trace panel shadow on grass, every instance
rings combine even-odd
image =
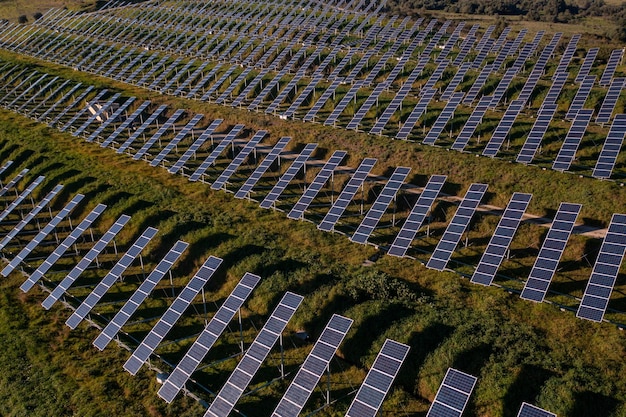
[[[574,394],[574,404],[569,416],[574,417],[605,416],[612,415],[612,412],[616,410],[619,402],[616,398],[610,397],[602,394],[589,391],[582,391]]]
[[[540,395],[541,389],[547,380],[554,376],[554,373],[541,367],[535,365],[523,364],[515,379],[508,389],[503,398],[504,417],[515,417],[522,402],[535,403],[535,399]]]

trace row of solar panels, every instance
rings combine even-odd
[[[304,297],[287,291],[206,411],[205,416],[228,416],[277,341]],[[232,291],[164,382],[157,395],[171,403],[196,370],[262,278],[247,272]],[[284,417],[299,415],[330,363],[352,324],[352,320],[335,314],[331,318],[285,392],[272,415]],[[150,357],[221,265],[222,259],[211,256],[204,263],[133,352],[123,368],[134,376]],[[376,416],[409,350],[409,346],[388,339],[383,345],[345,416]],[[98,335],[92,344],[102,351],[110,343],[170,270],[188,247],[188,243],[177,241]],[[149,227],[141,234],[104,277],[82,301],[65,323],[73,330],[80,324],[144,249],[159,230]],[[450,417],[462,415],[477,379],[456,369],[449,368],[430,408],[428,416]],[[50,292],[42,304],[48,310],[67,292],[83,272],[107,246],[130,220],[129,216],[122,214],[82,258]],[[99,203],[65,238],[54,250],[28,277],[20,287],[23,292],[29,291],[92,225],[107,207]],[[0,272],[3,276],[7,276],[22,264],[27,257],[84,198],[83,194],[78,194],[43,227]],[[27,221],[43,209],[61,189],[59,184],[2,240],[2,249]],[[556,416],[524,402],[517,416]],[[44,179],[39,176],[10,205],[23,201]],[[12,161],[7,161],[0,169],[0,174],[11,166]],[[0,190],[3,196],[9,189],[12,181]],[[3,221],[11,211],[8,207],[2,214]]]
[[[152,88],[169,79],[160,91],[166,92],[187,74],[187,81],[199,80],[198,90],[189,92],[195,94],[211,82],[216,81],[199,97],[207,101],[228,80],[232,80],[237,65],[232,65],[215,81],[222,68],[220,63],[200,80],[200,75],[209,62],[199,64],[193,74],[189,74],[190,68],[197,64],[190,60],[181,70],[182,57],[171,61],[166,55],[156,64],[150,60],[145,60],[138,70],[152,65],[150,70],[138,81],[139,71],[127,74],[143,58],[143,51],[132,59],[133,49],[124,54],[120,51],[104,61],[95,58],[94,54],[106,45],[102,44],[97,48],[84,48],[90,52],[83,60],[90,63],[89,71]],[[440,98],[449,101],[423,140],[425,144],[435,144],[449,124],[460,104],[471,104],[487,81],[519,47],[526,32],[522,30],[514,41],[507,42],[505,36],[501,36],[490,50],[498,53],[494,61],[484,67],[467,93],[454,93],[467,71],[476,62],[464,62]],[[575,159],[576,153],[592,115],[591,110],[582,109],[596,78],[587,76],[598,52],[591,49],[577,78],[582,84],[565,117],[575,120],[553,164],[555,170],[568,170]],[[403,24],[394,32],[391,27],[369,54],[365,54],[347,78],[339,78],[323,93],[304,118],[309,121],[313,120],[341,83],[350,82],[354,83],[324,123],[333,126],[361,88],[372,84],[382,66],[377,64],[364,80],[355,80],[356,75],[389,40],[405,35],[408,40],[417,30],[417,25],[403,32]],[[496,156],[507,139],[517,119],[529,100],[562,35],[556,34],[540,56],[517,99],[512,101],[482,152],[486,156]],[[556,101],[566,79],[566,69],[575,52],[579,36],[574,36],[569,43],[555,73],[553,87],[542,105],[537,119],[516,159],[524,164],[532,162],[540,148],[541,142],[556,112]],[[486,111],[497,106],[528,58],[533,54],[543,36],[540,31],[530,43],[525,45],[492,94],[482,98],[460,131],[451,148],[457,150],[464,150],[482,123]],[[458,38],[464,24],[459,24],[441,53],[437,56],[438,67],[422,87],[421,98],[397,133],[396,138],[407,139],[420,120],[427,113],[436,93],[432,88],[440,79],[446,68],[454,64],[444,59]],[[400,90],[371,128],[370,133],[381,134],[408,94],[430,58],[430,53],[445,34],[450,22],[446,22],[432,38],[422,53],[418,64]],[[378,102],[379,95],[394,82],[412,53],[434,27],[434,21],[414,38],[385,80],[379,83],[348,124],[348,128],[358,128],[371,107]],[[601,84],[610,83],[606,97],[596,119],[597,123],[608,124],[625,83],[623,78],[612,78],[622,56],[623,50],[615,50],[612,54],[601,78]],[[610,131],[593,173],[598,178],[610,177],[617,155],[614,144],[624,138],[623,115],[619,114],[615,121],[615,129]],[[247,95],[256,88],[267,74],[265,70],[251,81],[247,78],[252,68],[247,68],[217,97],[216,102],[225,103],[238,88],[241,94],[232,100],[234,106],[241,106]],[[293,117],[297,109],[315,89],[331,59],[342,49],[340,43],[317,68],[310,83],[282,116]],[[303,59],[304,48],[301,48],[281,70],[274,79],[269,82],[249,105],[248,109],[257,109],[263,100],[280,85],[280,79],[297,63]],[[285,98],[291,94],[306,73],[306,68],[314,64],[317,55],[312,53],[267,109],[267,113],[275,113]],[[386,63],[402,43],[396,42],[377,63]],[[348,23],[341,34],[347,37],[352,26]],[[473,26],[465,39],[470,39],[479,27]],[[81,56],[72,50],[70,60]],[[182,94],[181,88],[187,85],[180,86],[173,94]],[[284,57],[291,49],[286,47],[282,53]],[[490,42],[485,43],[479,52],[483,51]],[[145,84],[152,76],[153,80],[150,85]],[[101,58],[111,55],[109,50]],[[67,64],[67,57],[59,59]],[[352,60],[343,60],[345,66]],[[274,61],[282,62],[279,55]],[[75,66],[83,68],[79,61]]]
[[[149,152],[175,125],[185,111],[178,109],[147,138],[137,151],[130,145],[152,126],[167,107],[162,106],[133,131],[129,129],[127,140],[120,136],[139,115],[139,109],[148,105],[144,102],[136,112],[126,119],[107,137],[103,137],[101,147],[120,142],[117,153],[129,152],[137,160],[144,158],[153,166],[163,165],[171,173],[184,172],[185,165],[209,140],[216,141],[215,132],[222,120],[215,120],[199,135],[182,155],[168,166],[167,156],[190,134],[204,115],[195,115],[175,135],[154,157]],[[626,247],[623,231],[625,215],[615,214],[612,220],[577,313],[578,317],[596,321],[603,321]],[[562,203],[521,293],[522,298],[538,302],[544,300],[581,206],[576,204]],[[511,243],[531,198],[529,194],[515,193],[509,203],[471,279],[475,283],[491,285]],[[487,188],[486,184],[472,184],[466,194],[427,263],[427,267],[441,271],[445,269],[469,226],[473,216]],[[418,233],[445,182],[445,176],[433,175],[423,190],[388,250],[390,255],[403,257]],[[357,243],[366,243],[410,174],[410,167],[397,167],[350,238]],[[375,158],[365,158],[357,168],[318,226],[319,230],[332,231],[365,182],[376,162]],[[302,219],[306,210],[327,183],[346,155],[345,151],[335,151],[287,214],[290,219]],[[278,200],[295,177],[305,169],[316,148],[317,144],[307,144],[292,162],[260,203],[263,208],[275,207]],[[284,151],[291,138],[285,137],[278,141],[235,193],[235,198],[250,198],[254,188]],[[226,189],[230,179],[248,158],[256,151],[268,132],[260,131],[245,143],[229,164],[210,185],[213,190]],[[190,181],[207,181],[206,172],[230,146],[234,152],[236,139],[244,129],[245,125],[235,125],[219,142],[189,177]],[[83,116],[92,103],[79,110],[61,127],[62,131],[75,127],[74,136],[85,135],[88,141],[94,141],[110,118],[89,134],[88,130],[100,113],[96,111],[88,117]],[[61,115],[80,103],[78,99],[60,113]],[[108,108],[109,100],[100,110]],[[102,99],[103,91],[95,96]]]

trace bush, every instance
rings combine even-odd
[[[28,19],[26,15],[22,15],[18,17],[18,23],[20,24],[24,24],[28,22]]]

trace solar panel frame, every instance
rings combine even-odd
[[[130,97],[120,106],[104,121],[94,130],[86,140],[88,142],[93,142],[98,136],[101,133],[110,125],[116,121],[136,99],[136,97]]]
[[[121,154],[126,151],[139,136],[143,134],[145,130],[151,126],[156,120],[168,107],[168,106],[164,104],[159,106],[128,138],[116,151],[117,154]]]
[[[87,296],[66,321],[66,325],[74,330],[80,323],[90,312],[105,294],[121,276],[156,234],[159,230],[149,226],[135,241],[127,251],[107,274],[96,286],[88,296]]]
[[[107,102],[97,109],[95,113],[91,114],[83,124],[79,128],[72,132],[72,136],[76,137],[82,134],[89,126],[91,124],[106,111],[112,106],[115,101],[121,97],[121,93],[116,93],[110,98],[109,98]]]
[[[470,186],[453,217],[446,229],[442,237],[426,265],[427,268],[443,271],[450,259],[463,234],[467,229],[475,211],[479,204],[487,189],[487,184],[472,183]]]
[[[264,174],[270,167],[291,140],[291,137],[282,137],[274,146],[270,152],[257,167],[235,194],[235,198],[242,199],[248,197],[254,187]]]
[[[206,417],[227,417],[261,365],[285,328],[302,301],[304,297],[287,291],[249,348],[211,404],[204,415]]]
[[[502,215],[485,251],[482,256],[470,280],[470,282],[487,286],[491,285],[511,243],[532,197],[532,194],[519,193],[514,193]]]
[[[471,67],[471,62],[463,62],[457,70],[454,75],[452,79],[442,94],[440,99],[445,101],[450,100],[454,92],[463,80],[465,76]]]
[[[483,156],[495,157],[504,143],[511,130],[517,118],[523,109],[526,102],[519,100],[514,100],[509,105],[503,116],[484,149],[482,153]]]
[[[565,203],[561,203],[536,259],[520,296],[523,299],[538,302],[543,302],[553,276],[558,266],[558,263],[567,243],[577,217],[582,207],[580,204]]]
[[[557,417],[557,415],[546,410],[540,408],[528,403],[523,402],[517,415],[517,417]]]
[[[225,136],[200,165],[189,178],[189,181],[195,182],[201,179],[211,165],[213,165],[217,159],[221,154],[235,139],[244,129],[245,125],[241,124],[237,124],[232,128],[226,136]]]
[[[135,375],[182,315],[219,267],[223,260],[214,256],[210,256],[192,278],[174,301],[143,340],[123,366],[126,371],[133,375]]]
[[[325,216],[321,223],[316,226],[320,230],[329,231],[333,230],[335,225],[351,201],[358,190],[366,179],[378,159],[373,158],[365,158],[360,164],[344,188],[335,202]]]
[[[206,356],[217,340],[226,329],[228,325],[235,315],[243,305],[261,280],[260,276],[247,272],[245,274],[188,350],[159,390],[158,395],[167,402],[171,403],[201,362]]]
[[[134,122],[147,108],[151,103],[152,101],[146,100],[128,117],[115,129],[113,133],[106,138],[100,145],[102,147],[106,147],[113,143],[122,132],[126,129],[131,127]]]
[[[601,124],[610,122],[611,117],[622,91],[626,86],[626,78],[620,77],[618,78],[613,78],[610,85],[606,95],[603,101],[600,109],[596,117],[595,122]]]
[[[143,145],[136,153],[133,157],[134,160],[138,160],[142,158],[149,150],[169,129],[174,127],[177,120],[185,113],[185,109],[177,109],[158,129],[156,133],[146,141]]]
[[[602,322],[609,302],[626,249],[626,215],[622,214],[613,214],[613,215],[594,265],[591,275],[586,287],[580,304],[576,313],[576,317],[585,319],[596,322]]]
[[[411,167],[396,167],[394,171],[368,212],[350,239],[353,242],[365,244],[373,231],[374,231],[380,220],[393,200],[411,171]]]
[[[72,127],[75,122],[96,103],[102,99],[108,92],[107,88],[103,90],[99,91],[95,98],[88,102],[87,105],[75,113],[73,117],[62,126],[63,127],[58,128],[59,131],[64,132],[71,127]],[[57,116],[56,121],[51,122],[49,125],[52,126],[56,125],[56,122],[60,121],[59,116],[65,116],[66,112],[70,110],[82,102],[86,95],[91,89],[87,88],[80,97],[76,99],[73,103]]]
[[[483,118],[491,103],[491,96],[483,96],[466,122],[451,147],[452,150],[463,151],[469,142],[479,124],[481,124]]]
[[[429,410],[426,417],[460,417],[464,411],[475,386],[477,378],[473,376],[453,368],[448,368]]]
[[[427,107],[430,102],[433,98],[437,90],[430,89],[432,90],[422,90],[422,94],[418,103],[414,108],[402,126],[399,130],[395,137],[397,139],[406,140],[423,114],[426,113]]]
[[[228,166],[212,184],[210,189],[218,190],[226,186],[226,184],[230,178],[252,152],[259,143],[267,136],[268,132],[264,130],[259,131],[248,141],[244,147],[231,162]]]
[[[519,153],[516,159],[517,163],[523,163],[527,164],[532,162],[537,151],[557,110],[557,103],[551,103],[549,104],[544,104],[538,113],[536,120]]]
[[[616,49],[612,51],[612,52],[608,60],[604,71],[599,81],[599,85],[604,86],[609,85],[611,82],[623,53],[624,53],[624,49]]]
[[[410,346],[388,339],[384,343],[376,358],[345,415],[347,417],[375,417],[377,414],[385,398],[407,355],[410,348]]]
[[[581,109],[577,114],[559,151],[552,165],[552,169],[561,171],[565,171],[569,169],[575,157],[576,152],[585,133],[593,115],[593,109]]]
[[[178,160],[178,161],[169,168],[168,173],[175,174],[181,170],[188,161],[199,149],[215,132],[215,131],[223,121],[223,119],[215,119],[203,132],[185,152]]]
[[[562,73],[567,73],[567,68],[576,51],[577,46],[579,39],[580,41],[581,35],[579,34],[574,34],[570,40],[563,54],[555,71],[555,75]]]
[[[37,268],[34,272],[29,275],[27,279],[19,288],[24,292],[28,292],[50,269],[76,241],[92,224],[104,211],[108,207],[103,204],[98,204],[68,235],[55,249]]]
[[[268,208],[272,207],[289,184],[305,165],[307,161],[313,153],[317,147],[317,143],[308,143],[302,151],[296,158],[285,172],[280,178],[275,185],[261,202],[259,207],[268,209]]]
[[[339,346],[344,339],[354,320],[335,314],[333,314],[323,331],[281,399],[272,414],[272,417],[294,417],[299,415],[308,399],[329,365]]]
[[[21,171],[6,184],[0,189],[0,197],[5,195],[10,189],[14,188],[17,183],[23,179],[25,175],[29,172],[29,169],[25,168]]]
[[[582,110],[588,97],[595,82],[596,78],[595,76],[587,76],[581,83],[580,87],[571,103],[568,111],[564,119],[572,119],[577,115],[580,110]]]
[[[36,187],[40,185],[45,178],[45,176],[39,176],[22,191],[0,214],[0,222],[2,221],[18,206],[33,192]]]
[[[46,309],[51,308],[54,303],[65,293],[82,273],[95,259],[115,237],[123,227],[127,224],[131,217],[127,215],[121,215],[88,252],[72,269],[64,278],[50,293],[46,299],[42,302],[42,306]]]
[[[114,338],[135,312],[151,293],[164,276],[168,273],[189,245],[188,243],[178,240],[147,277],[134,292],[124,305],[109,322],[93,342],[93,345],[101,351],[105,349],[110,342]]]
[[[626,114],[617,114],[612,123],[592,174],[593,178],[610,178],[618,156],[625,138],[626,136]]]
[[[150,166],[154,167],[158,166],[177,145],[191,132],[204,116],[204,114],[196,114],[176,135],[161,151],[150,163]]]
[[[583,81],[586,76],[588,76],[599,51],[599,48],[589,48],[586,53],[585,59],[579,70],[577,77],[575,78],[575,82],[579,83]]]
[[[444,130],[448,123],[454,116],[455,111],[463,99],[465,93],[461,92],[457,92],[452,94],[452,95],[428,132],[422,142],[422,144],[430,145],[434,145],[436,141]]]

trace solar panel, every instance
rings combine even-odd
[[[155,134],[148,140],[144,144],[141,148],[133,157],[134,160],[138,160],[144,156],[148,151],[170,128],[174,127],[176,122],[182,115],[186,111],[183,109],[177,109],[167,121],[161,125]]]
[[[482,119],[489,107],[491,102],[491,96],[483,96],[468,119],[451,147],[452,150],[463,151],[469,142],[479,124],[482,123]]]
[[[29,172],[29,171],[30,170],[25,168],[8,182],[5,186],[0,189],[0,196],[4,196],[10,189],[14,188],[17,183],[22,180],[25,175]]]
[[[137,76],[150,64],[159,56],[157,54],[153,54],[148,56],[149,57],[127,77],[123,82],[130,83],[137,85],[143,85],[150,75],[153,75],[150,73],[146,73],[139,81],[134,81]],[[170,58],[166,55],[161,58],[161,61],[156,64],[153,64],[152,69],[151,68],[152,73]]]
[[[593,113],[593,109],[581,109],[577,114],[572,124],[557,156],[554,161],[552,168],[561,171],[565,171],[569,169],[575,157],[576,152],[585,133],[588,125],[591,120]]]
[[[533,160],[536,153],[557,109],[557,105],[555,104],[544,104],[540,110],[528,136],[517,157],[516,162],[528,164]]]
[[[3,220],[18,206],[32,193],[36,187],[40,185],[45,178],[45,176],[39,176],[20,193],[15,200],[11,202],[1,214],[0,212],[0,222]]]
[[[365,379],[358,391],[346,414],[346,417],[375,417],[377,414],[400,368],[408,353],[410,346],[388,339],[384,343]]]
[[[213,85],[204,93],[200,99],[202,101],[206,101],[210,100],[210,98],[218,89],[232,74],[238,66],[231,65]]]
[[[334,171],[348,153],[337,149],[332,155],[301,196],[297,203],[293,206],[287,217],[291,219],[299,219],[303,217],[305,211],[331,176],[332,176]]]
[[[511,102],[499,123],[482,153],[483,156],[495,157],[509,134],[512,127],[516,119],[523,109],[525,102],[519,100],[515,100]]]
[[[168,171],[169,173],[174,174],[181,170],[187,162],[198,150],[214,133],[217,128],[223,121],[223,119],[217,119],[212,122],[194,142],[185,152],[174,165],[171,166]]]
[[[242,124],[236,124],[229,132],[219,143],[189,178],[190,181],[196,181],[200,180],[203,174],[207,171],[210,166],[214,164],[217,159],[221,154],[234,140],[243,130],[246,126]]]
[[[229,179],[260,142],[267,134],[267,131],[261,130],[254,135],[232,161],[229,165],[211,185],[211,189],[218,190],[224,187]]]
[[[36,80],[32,83],[19,94],[9,103],[4,106],[7,108],[13,108],[19,100],[23,99],[32,89],[39,85],[42,81],[48,77],[48,74],[43,74]]]
[[[328,367],[338,348],[352,325],[353,320],[336,314],[334,314],[329,321],[312,349],[289,386],[272,414],[272,417],[289,417],[298,416],[321,378]]]
[[[159,84],[162,82],[171,71],[172,68],[176,68],[182,60],[182,57],[178,57],[172,62],[167,66],[163,64],[163,71],[156,77],[153,80],[147,88],[154,90],[158,89]],[[158,67],[153,68],[158,70]]]
[[[317,144],[313,143],[308,143],[290,166],[281,177],[269,193],[260,204],[260,207],[267,209],[271,207],[293,179],[304,166],[306,162],[315,150],[317,148]]]
[[[620,214],[613,215],[588,282],[576,315],[577,317],[597,322],[602,322],[605,313],[613,290],[626,249],[626,215]]]
[[[111,270],[107,274],[66,321],[66,323],[71,329],[75,329],[86,316],[91,311],[104,295],[121,276],[124,272],[136,258],[156,234],[159,230],[149,226],[121,258]]]
[[[303,300],[302,296],[287,291],[249,348],[209,407],[204,416],[209,417],[227,417],[230,413],[257,371],[284,330],[293,315]]]
[[[125,129],[129,129],[133,125],[135,121],[147,108],[151,103],[150,101],[144,101],[141,105],[114,130],[114,132],[103,141],[100,146],[102,147],[106,147],[113,143],[117,138]]]
[[[446,180],[446,176],[440,175],[433,175],[429,180],[412,209],[390,248],[388,254],[393,256],[404,257],[410,245],[426,217],[435,200],[442,188]]]
[[[596,118],[595,122],[600,124],[609,122],[616,105],[619,97],[622,91],[626,85],[626,78],[614,78],[611,83],[601,107]]]
[[[217,63],[215,67],[214,67],[205,75],[203,77],[187,94],[186,97],[196,97],[196,94],[208,84],[214,77],[217,73],[223,66],[225,64]]]
[[[500,102],[504,96],[512,81],[517,72],[516,68],[510,68],[499,82],[496,88],[492,94],[492,100],[490,104],[491,107],[497,107]]]
[[[485,84],[488,78],[491,74],[493,70],[492,64],[484,67],[472,85],[464,98],[463,103],[467,105],[471,105],[472,103],[478,95],[478,94]]]
[[[464,97],[464,92],[458,92],[453,94],[448,102],[432,126],[422,143],[428,145],[434,145],[435,141],[437,140],[444,130],[449,121],[454,117],[454,113]]]
[[[203,114],[196,114],[178,133],[162,150],[149,164],[154,167],[158,166],[177,145],[191,132],[204,116]]]
[[[261,279],[259,276],[247,272],[242,278],[215,314],[175,368],[159,390],[158,395],[167,402],[171,403],[193,373],[225,330],[230,322],[249,297]]]
[[[22,249],[0,273],[3,276],[8,276],[41,242],[76,206],[85,196],[81,194],[77,194],[43,229],[39,231],[37,235]]]
[[[516,73],[519,73],[523,68],[525,63],[531,56],[535,51],[544,35],[544,31],[540,31],[536,33],[536,34],[531,43],[524,45],[517,58],[512,66]]]
[[[82,85],[82,83],[79,83],[74,86],[67,92],[58,100],[43,113],[36,120],[41,122],[46,119],[48,115],[54,111],[60,104],[66,102]],[[90,86],[86,90],[91,91],[94,87]],[[62,111],[65,112],[70,110],[68,108]],[[83,92],[84,96],[88,93]],[[63,87],[59,88],[60,92]],[[60,118],[58,114],[57,117]]]
[[[210,256],[185,287],[141,343],[135,350],[124,365],[124,369],[133,375],[135,375],[171,329],[220,266],[223,260],[214,256]]]
[[[163,112],[167,109],[168,105],[161,105],[139,126],[121,146],[117,149],[116,153],[120,154],[127,150],[137,138],[143,134],[145,130],[149,128]]]
[[[106,118],[91,134],[86,140],[87,142],[91,142],[95,140],[107,127],[119,119],[129,106],[135,101],[136,97],[130,97],[120,106],[112,113],[110,117]]]
[[[617,114],[614,119],[593,172],[592,176],[595,178],[610,178],[614,166],[624,140],[626,136],[626,114]]]
[[[107,325],[93,342],[93,345],[101,351],[106,347],[150,294],[161,280],[170,270],[190,244],[179,240],[174,245],[137,289],[130,298]]]
[[[445,101],[450,100],[454,92],[463,80],[467,72],[471,66],[471,62],[464,62],[457,70],[454,76],[450,82],[441,96],[440,99]]]
[[[439,80],[448,66],[449,66],[449,61],[446,60],[440,63],[423,86],[422,85],[422,89],[434,89],[436,84]]]
[[[464,411],[478,378],[450,367],[446,373],[427,415],[427,417],[460,417]]]
[[[623,49],[617,49],[612,51],[602,76],[599,82],[600,86],[605,86],[610,84],[612,80],[614,74],[624,51]]]
[[[555,414],[527,403],[523,402],[521,407],[516,417],[557,417],[557,415]]]
[[[471,184],[465,196],[459,206],[455,214],[426,265],[429,268],[441,271],[445,268],[451,256],[470,223],[472,217],[487,189],[487,184]]]
[[[98,118],[113,105],[113,104],[121,95],[120,93],[116,93],[105,103],[98,108],[98,103],[94,103],[97,110],[92,114],[88,118],[79,128],[72,132],[72,136],[76,137],[82,134],[89,126],[94,121]]]
[[[7,160],[0,168],[0,175],[4,173],[13,163],[15,161],[11,160]]]
[[[103,98],[103,96],[107,94],[109,90],[105,89],[97,93],[96,97],[86,104],[83,108],[76,112],[74,116],[67,122],[63,126],[59,128],[59,131],[64,132],[71,127],[78,119]],[[54,126],[60,120],[59,116],[63,116],[66,112],[80,104],[85,97],[87,90],[78,98],[67,108],[54,120],[50,124],[50,126]]]
[[[233,92],[247,77],[253,69],[252,67],[246,67],[238,76],[224,91],[215,101],[216,104],[223,104],[227,99],[231,97]]]
[[[547,104],[556,104],[558,98],[566,82],[568,75],[567,73],[556,74],[553,78],[553,82],[541,106],[543,108]]]
[[[548,290],[550,283],[555,272],[572,230],[576,219],[582,206],[578,204],[561,203],[546,237],[544,241],[520,296],[522,299],[539,302],[542,302]]]
[[[599,48],[590,48],[587,52],[585,59],[581,67],[575,80],[575,82],[579,83],[583,81],[585,77],[589,75],[590,71],[599,51]]]
[[[19,288],[24,292],[29,291],[61,257],[91,225],[102,213],[106,208],[107,206],[103,204],[98,204],[71,232],[63,241],[38,267]]]
[[[572,36],[566,48],[555,72],[555,76],[560,73],[567,73],[567,68],[576,51],[578,41],[580,40],[581,36],[580,34],[576,34]]]
[[[322,108],[328,99],[333,96],[336,90],[343,81],[344,80],[340,78],[336,78],[331,84],[323,93],[303,118],[303,121],[312,122],[315,118],[317,114]]]
[[[331,231],[353,198],[356,193],[363,183],[377,161],[375,158],[366,158],[361,163],[342,191],[338,198],[325,216],[321,223],[317,227],[318,229],[326,231]]]
[[[353,242],[365,244],[371,234],[374,230],[390,204],[393,200],[409,174],[411,169],[407,167],[397,167],[389,179],[385,186],[360,224],[355,232],[350,239]]]
[[[420,118],[426,111],[428,105],[434,96],[437,91],[432,89],[430,90],[424,90],[420,100],[398,132],[395,137],[397,139],[402,139],[406,140]]]
[[[486,249],[471,279],[472,283],[480,284],[488,286],[492,283],[496,273],[503,260],[517,230],[523,215],[532,197],[532,194],[514,193],[506,208]]]
[[[42,303],[42,306],[46,309],[51,308],[54,303],[63,295],[82,273],[96,258],[115,237],[131,218],[130,216],[122,215],[116,221],[108,230],[88,252],[72,269],[54,289]]]
[[[178,96],[182,96],[184,92],[185,88],[187,88],[206,68],[211,62],[207,60],[202,62],[189,76],[185,81],[180,84],[174,92],[173,95]]]
[[[176,71],[176,74],[169,79],[166,84],[162,87],[161,91],[164,92],[168,92],[171,87],[183,76],[184,76],[191,67],[195,64],[195,60],[190,60],[179,70],[181,71]],[[174,64],[170,67],[175,68]]]
[[[583,81],[580,87],[571,103],[570,107],[564,119],[570,119],[574,118],[583,107],[590,93],[596,78],[595,76],[587,76]]]
[[[235,197],[241,199],[246,198],[263,175],[267,171],[283,150],[291,139],[290,137],[282,137],[275,145],[270,152],[259,165],[242,186],[235,194]]]

